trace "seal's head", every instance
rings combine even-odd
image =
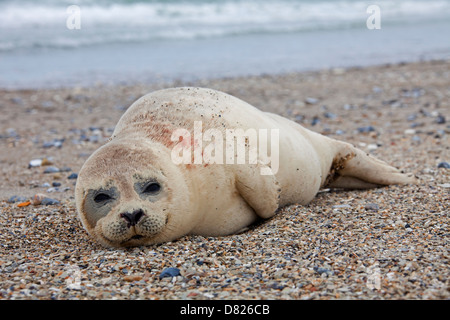
[[[123,140],[113,140],[97,150],[85,163],[79,173],[75,193],[77,209],[81,221],[86,230],[98,241],[106,246],[121,247],[145,245],[170,241],[187,234],[192,226],[187,221],[193,220],[191,216],[195,211],[190,204],[190,191],[182,172],[170,159],[170,154],[160,146],[151,142],[137,139],[133,140],[121,139]]]

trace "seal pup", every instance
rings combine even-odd
[[[295,203],[308,204],[321,188],[370,188],[387,185],[415,183],[416,179],[348,144],[313,132],[292,121],[275,114],[264,112],[237,98],[222,92],[203,88],[182,87],[162,90],[145,95],[132,104],[119,120],[109,141],[90,156],[80,170],[75,189],[76,206],[81,222],[91,236],[106,246],[121,247],[147,245],[171,241],[186,235],[220,236],[236,233],[259,219],[272,217],[280,207]],[[230,133],[240,132],[236,140],[226,141]],[[244,163],[231,162],[240,158],[244,149]],[[259,133],[255,141],[253,133]]]

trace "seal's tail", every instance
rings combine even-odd
[[[379,187],[384,185],[403,184],[417,184],[417,179],[411,174],[406,174],[382,161],[375,158],[359,149],[358,149],[347,143],[339,141],[340,145],[332,162],[328,176],[323,186],[333,188],[359,189],[363,189]]]

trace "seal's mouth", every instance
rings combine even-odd
[[[135,235],[131,237],[130,240],[135,239],[140,239],[144,237],[145,236],[139,235]]]

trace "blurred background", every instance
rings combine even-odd
[[[64,1],[56,0],[16,1],[0,0],[0,88],[32,88],[74,86],[88,86],[96,84],[129,84],[180,80],[187,81],[202,79],[279,73],[437,59],[450,59],[450,0],[407,0],[385,1],[323,0],[205,0],[101,1],[79,0]],[[371,29],[366,26],[372,14],[366,11],[371,4],[379,7],[380,29]]]

